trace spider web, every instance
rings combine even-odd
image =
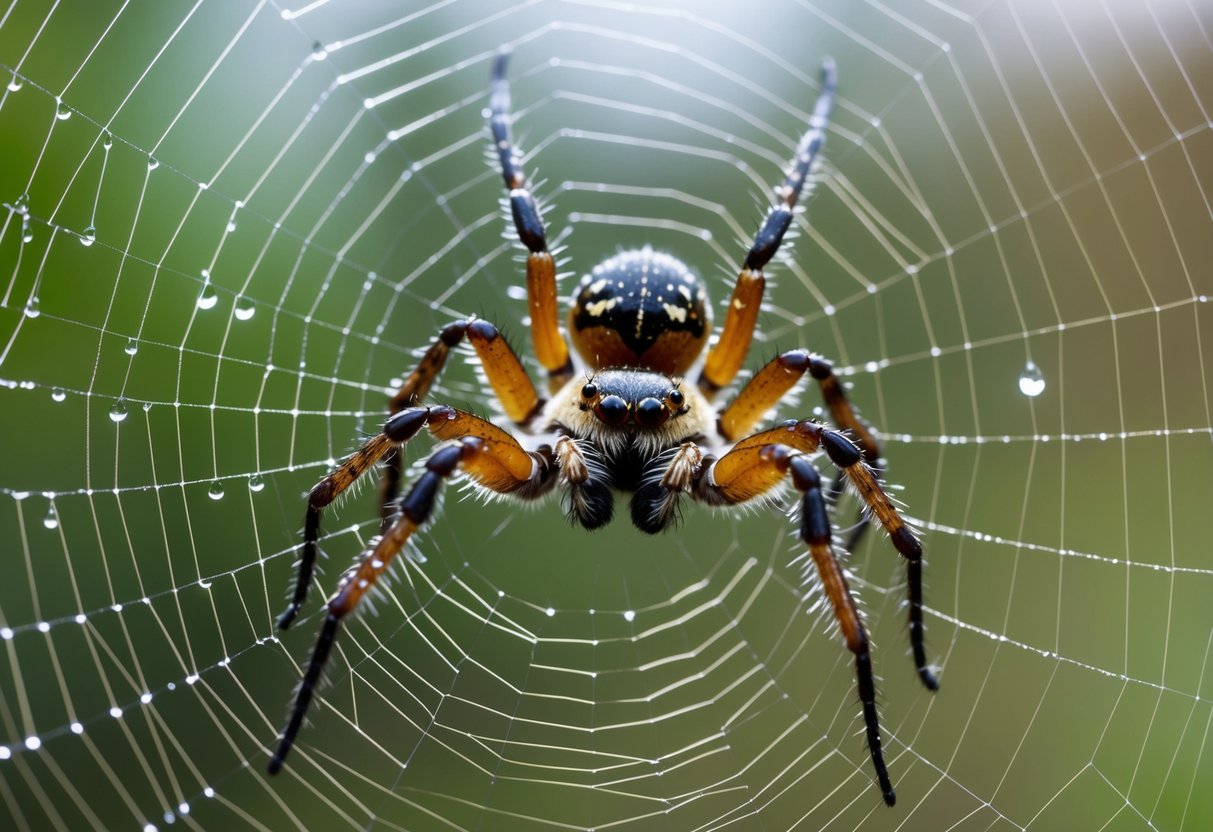
[[[1209,7],[1191,0],[853,3],[792,0],[754,4],[440,0],[428,6],[334,0],[222,3],[8,1],[0,12],[0,431],[0,527],[6,555],[0,597],[0,824],[7,828],[628,829],[1205,829],[1213,825],[1211,718],[1213,419],[1209,386],[1213,52]],[[577,275],[620,248],[649,244],[676,253],[706,277],[718,303],[810,111],[822,56],[838,61],[840,95],[822,167],[791,257],[777,265],[750,368],[780,349],[807,346],[832,358],[887,441],[891,483],[926,534],[929,650],[943,670],[938,695],[922,690],[907,656],[901,564],[876,533],[849,560],[873,636],[887,754],[900,802],[886,810],[871,780],[850,659],[800,571],[794,525],[778,511],[735,517],[689,508],[679,533],[645,539],[622,522],[594,536],[569,528],[551,501],[533,512],[448,494],[444,510],[380,600],[342,633],[324,693],[285,772],[270,780],[263,769],[318,623],[319,599],[378,529],[373,487],[325,515],[326,569],[301,622],[281,637],[272,627],[293,572],[306,490],[382,421],[385,396],[442,323],[481,313],[527,344],[516,247],[503,235],[499,178],[484,162],[488,61],[501,43],[513,44],[514,126],[551,227]],[[487,410],[473,369],[452,368],[433,398]]]

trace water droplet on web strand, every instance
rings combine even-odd
[[[58,98],[56,98],[57,105],[56,114],[56,118],[59,120],[66,120],[70,118],[72,114],[72,110]]]
[[[107,151],[111,149],[113,144],[113,139],[112,134],[107,131],[103,133],[103,141],[102,143],[103,149]]]
[[[129,339],[123,351],[128,355],[133,356],[137,354],[138,350],[138,342],[134,339]]]
[[[1018,379],[1018,385],[1021,393],[1029,397],[1037,397],[1044,391],[1046,384],[1044,377],[1040,370],[1032,361],[1028,360]]]
[[[265,483],[263,479],[260,475],[254,475],[249,479],[248,484],[249,490],[255,493],[260,492],[265,489]]]
[[[221,482],[215,479],[211,484],[208,490],[208,496],[213,500],[217,501],[222,499],[225,494],[224,488]]]
[[[32,242],[33,238],[32,230],[28,214],[22,216],[22,232],[21,241],[23,244]]]
[[[120,423],[127,418],[128,412],[127,404],[124,398],[119,398],[113,404],[109,412],[109,418],[116,423]]]
[[[51,530],[56,529],[59,525],[59,518],[54,503],[52,502],[49,507],[47,512],[43,519],[43,524],[46,529]]]
[[[208,310],[215,307],[218,302],[218,295],[211,286],[205,286],[197,299],[196,304],[199,309]]]
[[[237,224],[233,221],[228,221],[226,228],[227,232],[230,233],[237,231]]]
[[[90,225],[85,229],[80,238],[81,244],[87,247],[91,246],[96,240],[96,230],[94,226]]]
[[[256,311],[256,307],[253,303],[242,296],[238,296],[235,301],[234,312],[235,317],[241,321],[246,321],[251,319],[254,315]]]
[[[28,215],[29,211],[29,196],[27,193],[23,193],[16,201],[13,206],[14,212],[24,215]]]
[[[153,156],[149,155],[147,163],[148,170],[154,170],[159,167],[159,161]]]
[[[40,307],[40,302],[37,296],[29,299],[24,308],[24,313],[27,318],[36,318],[41,314]]]
[[[23,85],[23,81],[14,73],[10,81],[7,85],[7,89],[11,92],[16,92],[22,89]]]
[[[56,387],[52,389],[51,395],[52,401],[60,403],[66,400],[67,394],[63,387]]]

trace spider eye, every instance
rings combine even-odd
[[[581,394],[584,399],[591,399],[597,396],[598,392],[597,384],[587,383],[582,387]]]
[[[656,398],[649,397],[642,400],[636,405],[635,414],[636,422],[643,427],[652,428],[660,426],[670,417],[670,410]]]
[[[613,427],[617,427],[623,425],[629,417],[629,409],[627,403],[618,395],[608,395],[601,399],[594,409],[595,414],[602,422]]]
[[[670,403],[676,407],[680,407],[684,404],[685,398],[683,394],[678,390],[676,389],[671,391],[668,397]]]

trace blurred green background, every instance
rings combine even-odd
[[[13,0],[0,18],[0,437],[0,526],[6,567],[0,590],[0,825],[6,828],[519,829],[1208,829],[1213,822],[1213,763],[1209,758],[1213,460],[1209,385],[1213,63],[1208,9],[1181,2],[764,3],[445,2],[188,3]],[[837,361],[866,415],[886,433],[891,482],[926,534],[930,649],[943,669],[939,694],[922,691],[906,653],[902,566],[874,533],[850,562],[870,621],[897,808],[881,805],[860,731],[851,663],[831,624],[809,614],[792,525],[775,510],[734,517],[689,507],[679,532],[649,540],[621,522],[594,536],[570,528],[553,501],[534,511],[468,500],[456,488],[387,596],[343,634],[325,695],[284,775],[269,780],[263,768],[318,622],[319,600],[376,531],[373,486],[325,515],[327,566],[302,621],[279,641],[271,625],[289,586],[306,490],[382,421],[385,396],[435,330],[458,315],[484,314],[526,348],[519,266],[500,211],[501,181],[484,160],[488,60],[501,43],[511,43],[515,133],[573,275],[621,249],[652,243],[686,260],[720,300],[811,110],[821,57],[836,59],[841,85],[823,167],[790,261],[777,266],[750,367],[786,347],[807,346]],[[457,361],[434,398],[488,412],[473,371]],[[1046,383],[1036,398],[1019,390],[1029,365]],[[786,415],[812,412],[809,392]]]

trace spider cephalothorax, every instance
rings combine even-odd
[[[554,258],[548,249],[546,229],[510,137],[506,50],[494,62],[490,100],[490,127],[518,239],[526,249],[526,281],[533,352],[546,373],[550,401],[544,401],[515,352],[490,322],[469,318],[444,326],[392,400],[385,427],[310,491],[298,575],[292,601],[277,623],[285,630],[305,602],[315,564],[323,509],[360,476],[383,461],[381,535],[343,577],[325,607],[325,617],[289,720],[268,768],[279,772],[295,741],[343,619],[357,608],[420,526],[431,518],[439,491],[450,478],[463,475],[483,492],[528,500],[561,490],[571,519],[590,530],[610,522],[616,493],[629,494],[632,524],[650,534],[670,527],[684,499],[727,508],[769,496],[788,483],[800,496],[799,530],[854,661],[869,751],[885,803],[896,799],[883,757],[869,647],[865,628],[836,553],[825,490],[810,457],[821,450],[839,472],[835,493],[848,483],[906,561],[910,642],[917,672],[928,689],[938,686],[924,648],[921,545],[878,481],[882,455],[875,435],[859,417],[827,361],[802,349],[786,351],[759,368],[725,407],[715,397],[734,382],[746,359],[765,288],[764,268],[780,248],[808,176],[823,145],[836,82],[833,62],[823,63],[820,94],[786,177],[742,264],[721,330],[705,356],[711,325],[706,292],[699,278],[680,260],[647,247],[624,251],[600,263],[581,279],[567,319],[567,332],[588,374],[580,378],[560,324]],[[526,445],[498,424],[444,404],[425,403],[452,350],[465,340],[471,344],[504,417],[531,440]],[[833,422],[855,439],[812,419],[789,420],[758,432],[753,431],[806,373],[818,383]],[[424,431],[440,442],[403,498],[398,496],[405,446]],[[680,378],[699,367],[694,385]]]

